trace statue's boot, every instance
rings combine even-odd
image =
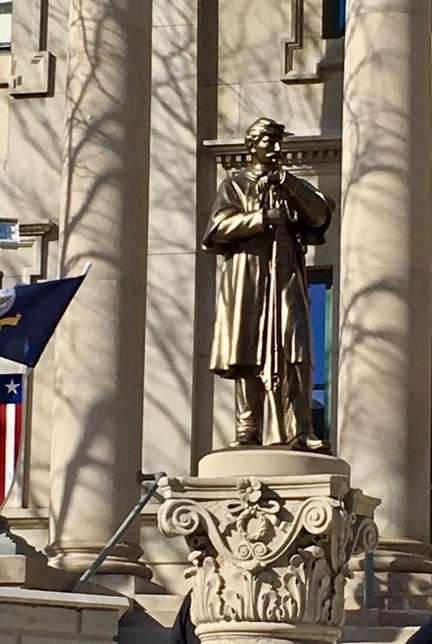
[[[292,450],[303,451],[325,453],[331,454],[331,447],[330,442],[324,439],[321,439],[316,436],[313,430],[308,430],[310,431],[298,435],[292,445]]]
[[[259,433],[257,430],[250,428],[237,428],[236,432],[236,436],[235,440],[230,443],[230,447],[251,446],[251,445],[256,446],[261,445],[262,443]]]

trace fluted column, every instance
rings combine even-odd
[[[383,499],[376,517],[381,535],[392,540],[429,540],[429,517],[431,370],[431,298],[430,101],[430,0],[349,0],[347,10],[344,101],[340,308],[339,427],[339,456],[351,464],[353,485],[366,488],[369,493]]]
[[[70,275],[78,273],[87,259],[93,261],[93,267],[59,327],[56,343],[56,380],[52,466],[50,531],[51,546],[47,549],[53,566],[80,571],[88,565],[138,499],[137,473],[141,468],[141,454],[146,264],[146,231],[148,176],[148,144],[151,0],[72,0],[70,22],[60,259],[61,275]],[[105,572],[129,572],[146,575],[146,568],[140,563],[139,526],[136,522],[104,566]]]

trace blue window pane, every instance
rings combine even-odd
[[[326,375],[326,348],[325,344],[326,338],[326,330],[325,326],[326,320],[326,284],[322,283],[317,283],[309,285],[309,295],[311,303],[311,322],[313,339],[314,357],[314,376],[313,374],[314,383],[324,383]]]
[[[313,339],[314,357],[313,389],[312,400],[312,417],[314,429],[317,435],[322,438],[328,438],[330,426],[330,374],[331,366],[330,362],[331,354],[330,341],[331,343],[332,274],[331,269],[313,270],[308,271],[311,325]]]
[[[338,17],[338,25],[341,30],[344,29],[346,22],[346,0],[339,0]]]
[[[321,390],[314,389],[313,391],[312,402],[312,408],[315,409],[319,409],[325,406],[325,399],[326,393],[324,389],[319,389]]]

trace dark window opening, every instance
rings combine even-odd
[[[312,413],[314,428],[317,435],[321,438],[329,439],[331,407],[330,403],[331,395],[331,352],[332,330],[332,269],[309,269],[308,274],[311,323],[313,340],[314,358]]]
[[[323,0],[323,39],[335,39],[342,38],[345,33],[346,11],[346,0]]]

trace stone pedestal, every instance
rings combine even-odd
[[[379,501],[349,487],[349,467],[344,461],[330,456],[301,454],[280,448],[239,448],[210,454],[200,462],[200,478],[168,478],[161,481],[160,490],[165,499],[159,514],[159,527],[166,536],[184,536],[191,551],[189,558],[192,565],[186,574],[193,579],[191,617],[201,641],[229,644],[265,639],[266,643],[302,641],[315,642],[334,642],[340,637],[344,608],[345,579],[349,574],[348,562],[352,554],[372,550],[377,542],[377,529],[373,520],[374,510]]]

